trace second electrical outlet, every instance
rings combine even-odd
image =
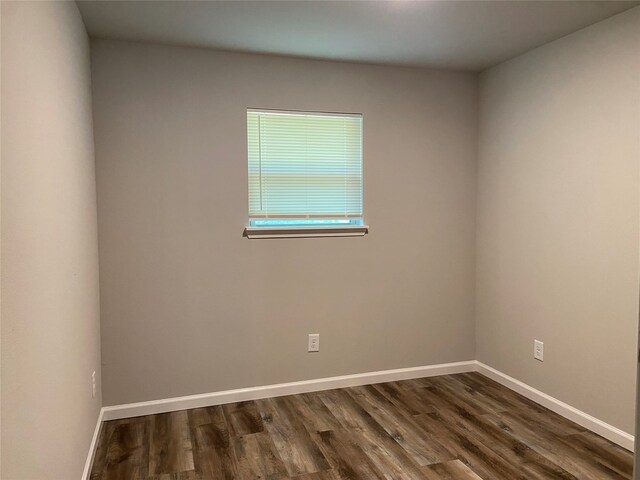
[[[319,334],[309,334],[308,337],[308,352],[319,352]]]
[[[544,361],[544,344],[543,342],[538,340],[534,340],[534,357],[535,359],[540,361]]]

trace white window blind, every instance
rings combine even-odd
[[[249,217],[256,220],[256,225],[304,225],[303,219],[317,219],[315,225],[325,222],[330,225],[331,219],[357,219],[362,217],[362,116],[355,114],[331,114],[306,112],[264,111],[247,110]]]

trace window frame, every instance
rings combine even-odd
[[[271,215],[250,216],[242,235],[250,239],[257,238],[297,238],[320,237],[350,237],[363,236],[369,233],[369,227],[364,221],[364,210],[363,206],[364,198],[364,129],[361,123],[360,140],[361,144],[360,149],[361,156],[360,161],[361,188],[360,192],[362,212],[360,216],[348,215],[341,216],[335,215],[286,215],[277,214]],[[248,120],[250,112],[257,112],[325,116],[360,117],[363,121],[363,115],[359,113],[331,112],[319,111],[255,108],[246,108],[245,116],[247,181],[248,194],[250,182],[249,177],[249,141]],[[258,225],[257,223],[269,223],[269,219],[281,225]],[[330,220],[335,222],[323,225],[321,220]],[[294,224],[310,220],[308,224]]]

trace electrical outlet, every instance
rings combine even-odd
[[[544,361],[544,344],[543,342],[538,340],[534,340],[534,358],[540,361]]]
[[[96,394],[96,373],[94,370],[91,377],[92,383],[92,398],[95,398]]]
[[[319,334],[309,334],[308,337],[308,352],[319,352]]]

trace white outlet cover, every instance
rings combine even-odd
[[[544,361],[544,344],[543,342],[538,340],[534,340],[534,357],[535,359],[540,361]]]
[[[319,334],[309,334],[308,337],[308,352],[319,352]]]

